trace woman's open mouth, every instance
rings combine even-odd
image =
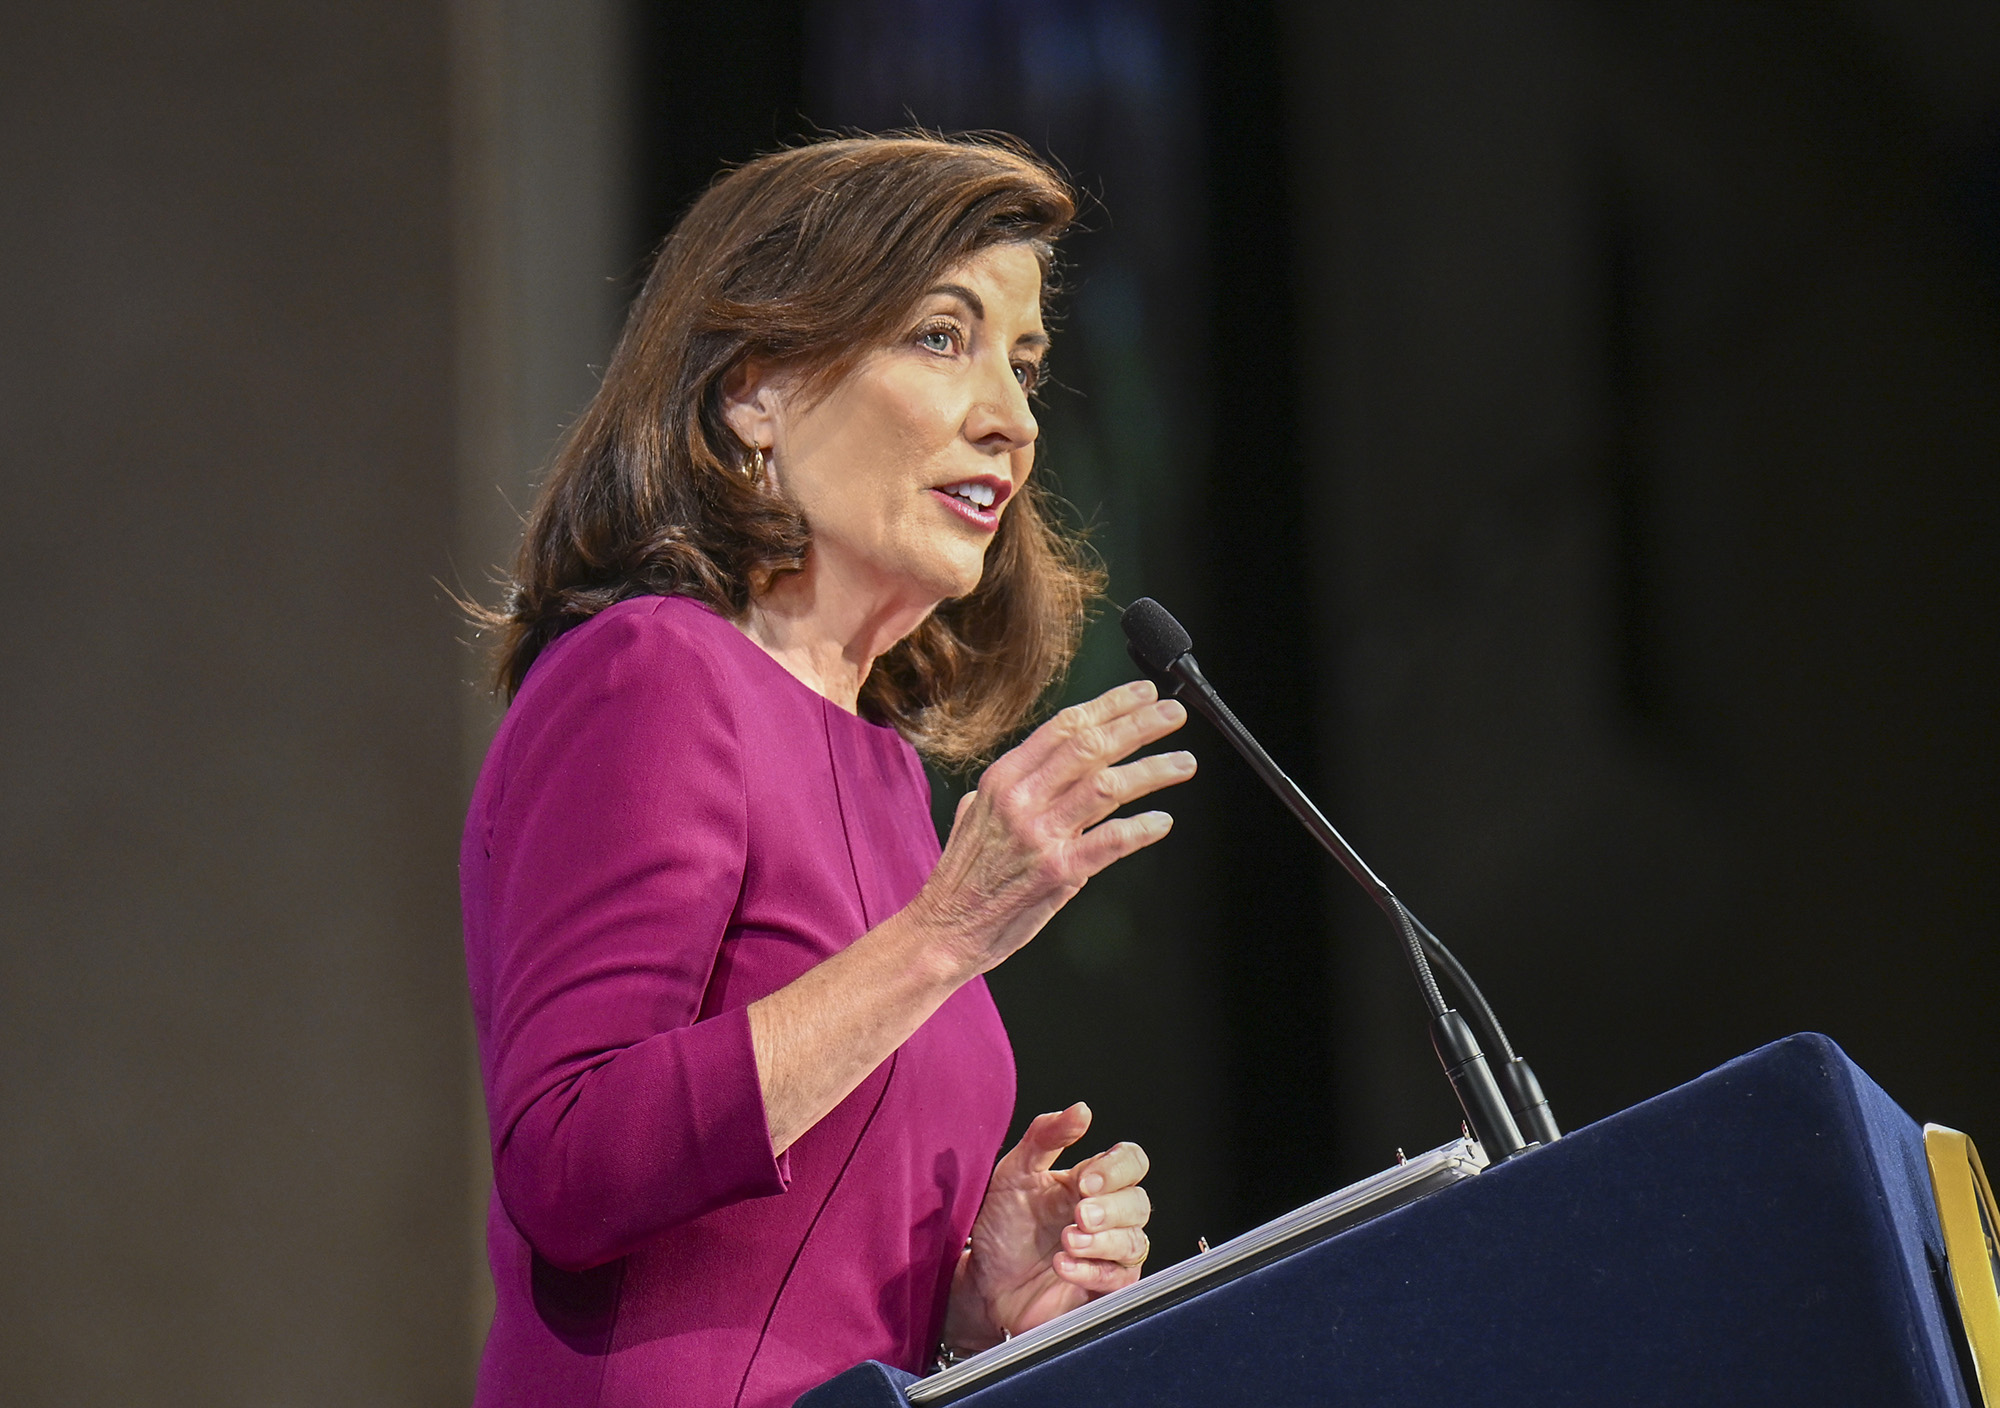
[[[999,508],[1011,492],[1011,485],[987,478],[978,478],[935,487],[929,490],[963,519],[987,531],[996,530],[1000,519]]]

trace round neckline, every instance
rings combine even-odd
[[[796,689],[816,701],[832,716],[851,722],[873,733],[901,736],[892,726],[874,721],[855,711],[848,710],[800,679],[731,620],[707,603],[692,597],[678,596],[662,596],[656,599],[661,602],[685,602],[711,617],[760,661]]]

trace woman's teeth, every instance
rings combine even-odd
[[[969,483],[947,486],[944,491],[982,509],[990,508],[994,504],[996,495],[992,486],[980,483]]]

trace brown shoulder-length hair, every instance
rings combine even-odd
[[[829,388],[869,350],[894,338],[921,298],[946,270],[989,246],[1020,241],[1035,251],[1051,285],[1052,243],[1075,218],[1075,195],[1060,175],[1010,139],[914,135],[827,140],[763,156],[719,177],[678,223],[659,250],[594,399],[561,444],[528,521],[506,606],[480,619],[498,632],[496,686],[510,697],[552,639],[618,601],[641,595],[686,595],[738,619],[774,578],[804,567],[811,527],[792,504],[745,474],[747,451],[723,420],[723,387],[731,371],[753,357],[797,374],[808,395]],[[1048,498],[1032,484],[1009,503],[975,591],[945,603],[876,663],[861,691],[862,710],[940,761],[965,764],[991,752],[1022,720],[1075,654],[1087,606],[1103,583],[1077,540],[1062,530]]]

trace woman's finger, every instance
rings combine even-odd
[[[1172,828],[1172,817],[1164,811],[1149,811],[1135,816],[1116,818],[1105,822],[1086,832],[1078,841],[1072,856],[1074,871],[1080,882],[1095,875],[1114,862],[1164,838]]]
[[[1149,1170],[1149,1159],[1142,1147],[1127,1141],[1081,1162],[1072,1171],[1077,1191],[1084,1196],[1091,1196],[1134,1186],[1141,1182]]]
[[[1100,728],[1133,711],[1150,707],[1159,699],[1156,686],[1150,680],[1139,680],[1117,687],[1083,703],[1063,709],[1040,725],[1024,740],[988,768],[979,783],[983,789],[990,778],[997,787],[1005,787],[1035,771],[1068,742],[1091,729]]]
[[[1062,1249],[1077,1259],[1105,1261],[1133,1267],[1142,1265],[1149,1255],[1150,1243],[1146,1233],[1139,1228],[1123,1227],[1092,1234],[1071,1225],[1062,1232]]]
[[[1100,720],[1079,720],[1064,727],[1059,745],[1038,764],[1034,775],[1054,796],[1080,776],[1117,762],[1184,726],[1188,716],[1184,704],[1168,698],[1129,709]]]
[[[1087,1132],[1093,1115],[1086,1103],[1078,1102],[1063,1110],[1039,1115],[1032,1120],[1019,1142],[1006,1158],[1018,1162],[1025,1173],[1044,1173],[1051,1169],[1060,1155]]]
[[[1094,1234],[1116,1228],[1139,1228],[1145,1225],[1150,1215],[1150,1197],[1144,1188],[1134,1186],[1083,1199],[1076,1205],[1075,1222],[1083,1232]]]
[[[1060,712],[1029,740],[1042,745],[1030,764],[1024,756],[1028,743],[994,764],[979,780],[979,791],[990,798],[1001,811],[1021,818],[1038,814],[1080,777],[1116,762],[1185,725],[1186,707],[1174,700],[1145,702],[1144,695],[1134,695],[1129,707],[1113,708],[1120,690],[1096,700]]]
[[[1099,1260],[1077,1258],[1059,1251],[1052,1262],[1057,1274],[1064,1280],[1094,1294],[1101,1295],[1130,1285],[1139,1279],[1140,1271],[1137,1266]]]
[[[1067,829],[1081,830],[1102,820],[1117,809],[1138,798],[1191,779],[1197,769],[1194,755],[1184,751],[1154,755],[1120,767],[1099,768],[1077,779],[1055,799],[1050,808],[1051,818]]]

